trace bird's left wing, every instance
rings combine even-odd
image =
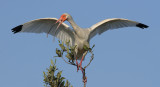
[[[97,23],[98,24],[95,24],[89,28],[90,33],[89,38],[90,39],[96,35],[99,34],[99,35],[108,30],[112,29],[116,29],[126,27],[138,27],[143,29],[149,27],[146,25],[141,23],[135,22],[137,21],[132,21],[127,19],[117,18],[113,18],[111,19],[107,19]]]
[[[70,45],[72,46],[74,42],[75,38],[74,40],[74,33],[67,24],[63,23],[60,25],[58,29],[57,30],[58,23],[55,22],[59,19],[53,18],[43,18],[39,19],[33,20],[18,26],[12,29],[12,32],[16,33],[21,32],[37,33],[46,33],[56,37],[62,41],[63,42],[70,41]]]

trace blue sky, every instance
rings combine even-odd
[[[49,17],[54,17],[59,18],[61,14],[66,12],[72,15],[77,24],[82,27],[86,28],[102,20],[109,18],[125,18],[144,23],[150,26],[149,28],[144,30],[137,28],[126,28],[115,30],[111,30],[106,32],[99,36],[97,36],[91,40],[91,45],[95,44],[94,52],[95,56],[93,61],[86,71],[88,79],[87,87],[160,87],[160,48],[160,36],[159,21],[160,17],[159,6],[160,0],[95,0],[30,0],[0,0],[0,21],[1,25],[0,40],[1,40],[0,45],[0,79],[1,87],[43,87],[43,72],[49,67],[51,58],[54,60],[53,56],[55,56],[55,50],[58,45],[57,39],[53,44],[53,36],[46,37],[46,34],[35,34],[25,33],[13,34],[11,31],[12,28],[18,25],[29,21],[35,19]],[[76,67],[71,66],[66,64],[62,59],[57,59],[57,67],[61,70],[63,70],[63,74],[71,83],[75,87],[83,87],[81,72],[76,73]],[[87,58],[84,62],[86,65]]]

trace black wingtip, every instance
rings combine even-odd
[[[24,25],[18,25],[20,26],[16,26],[16,27],[12,29],[12,31],[14,34],[20,32],[22,30],[22,26]]]
[[[136,26],[143,29],[146,28],[150,27],[146,25],[141,23],[138,23]]]

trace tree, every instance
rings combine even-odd
[[[48,70],[47,68],[47,71],[49,72],[45,73],[44,71],[44,78],[45,86],[48,87],[46,86],[55,87],[72,87],[67,79],[65,82],[65,78],[61,76],[62,72],[63,71],[59,71],[58,70],[55,65],[56,61],[55,62],[54,64],[53,60],[51,60],[51,64]],[[74,55],[74,53],[76,46],[72,46],[72,47],[69,46],[69,42],[64,43],[66,44],[60,42],[59,40],[59,43],[60,49],[56,48],[56,52],[57,56],[54,57],[59,57],[63,59],[66,63],[77,67],[78,66],[75,62]],[[87,46],[82,47],[88,52],[91,53],[91,57],[89,63],[85,66],[81,68],[82,74],[83,79],[84,87],[86,87],[87,79],[85,69],[89,66],[92,61],[94,57],[94,55],[92,49],[93,49],[95,45],[93,45],[92,48],[88,48]],[[62,56],[65,55],[65,58]],[[57,70],[58,72],[57,71],[57,75],[56,72]]]
[[[70,81],[66,80],[64,79],[66,78],[61,76],[62,72],[63,71],[59,71],[55,64],[56,64],[56,59],[54,63],[52,59],[51,61],[51,64],[49,68],[47,68],[47,73],[43,72],[44,76],[44,80],[45,84],[44,86],[46,87],[50,86],[51,87],[72,87],[69,82]]]

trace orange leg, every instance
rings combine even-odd
[[[81,71],[83,72],[82,66],[82,62],[84,58],[84,56],[82,56],[82,58],[78,66],[80,66]]]
[[[79,63],[78,65],[77,56],[76,59],[77,71],[78,73],[79,67]]]

